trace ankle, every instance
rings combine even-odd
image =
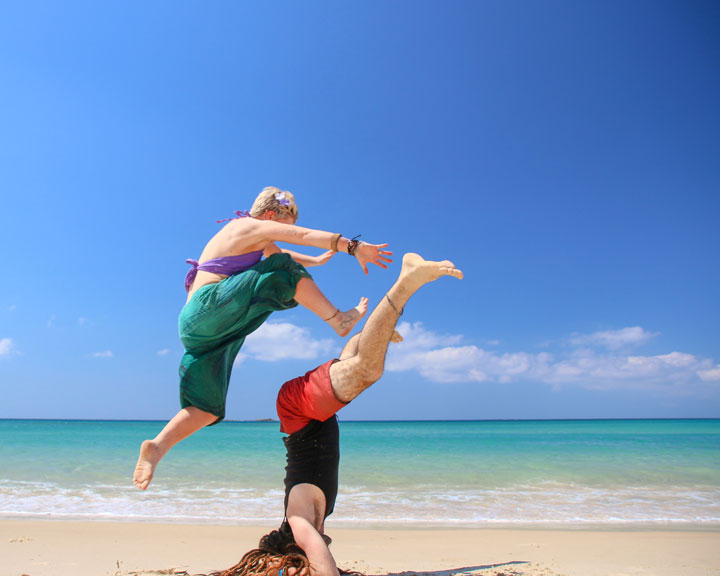
[[[339,312],[340,314],[340,309],[338,308],[336,308],[334,313],[329,317],[324,319],[324,321],[329,322],[338,316]]]
[[[388,294],[386,294],[385,297],[387,301],[399,317],[403,315],[404,311],[404,306],[399,309],[398,308],[393,302]]]

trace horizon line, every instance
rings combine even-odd
[[[374,423],[404,423],[427,422],[570,422],[593,421],[643,421],[664,420],[668,421],[675,420],[697,421],[720,420],[720,416],[713,416],[709,417],[617,417],[569,418],[518,418],[472,419],[399,419],[395,420],[383,419],[372,420],[364,419],[342,419],[341,422]],[[0,421],[26,421],[49,422],[80,422],[157,423],[167,422],[167,419],[118,419],[96,418],[52,418],[0,417]],[[279,419],[271,418],[239,420],[227,419],[223,420],[224,423],[279,423]]]

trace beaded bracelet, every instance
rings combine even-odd
[[[350,240],[348,243],[347,253],[350,255],[355,256],[357,249],[360,245],[362,242],[356,239],[362,236],[359,234]]]

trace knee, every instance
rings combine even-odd
[[[360,370],[358,372],[358,379],[365,388],[370,386],[380,379],[383,373],[383,364],[377,365],[373,363],[363,363]]]
[[[335,364],[330,368],[330,377],[333,390],[337,399],[346,403],[358,396],[361,392],[379,380],[383,372],[383,364],[374,363],[361,360],[357,355],[352,358]]]

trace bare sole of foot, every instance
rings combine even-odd
[[[344,312],[339,313],[329,322],[338,335],[342,337],[346,336],[363,316],[366,314],[368,307],[368,299],[363,296],[356,307]]]
[[[463,274],[451,261],[447,260],[437,262],[424,260],[420,255],[413,253],[408,253],[403,256],[402,268],[399,278],[399,282],[404,283],[411,288],[416,289],[425,284],[433,281],[443,276],[449,276],[460,279],[463,279]]]
[[[141,490],[146,490],[154,474],[154,470],[160,458],[159,451],[152,441],[146,439],[141,446],[140,453],[133,477],[133,482],[135,486]]]

